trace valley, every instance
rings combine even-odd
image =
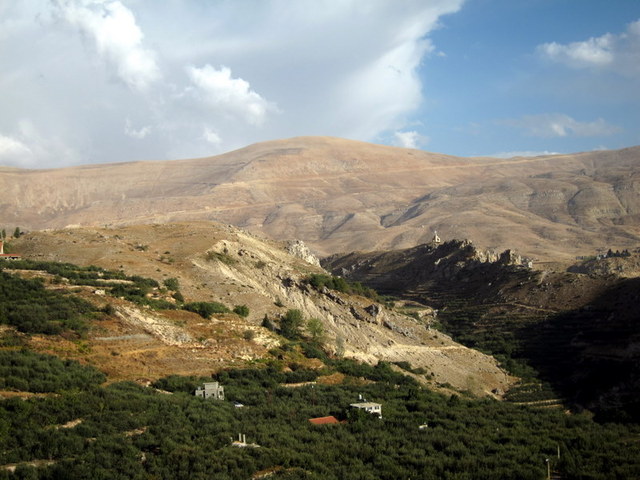
[[[557,392],[541,394],[540,399],[555,395],[579,409],[587,408],[609,420],[637,422],[639,410],[635,394],[639,385],[640,373],[638,369],[640,334],[635,312],[638,299],[637,278],[595,272],[634,272],[640,253],[636,251],[627,257],[617,256],[582,262],[568,270],[592,274],[533,269],[517,255],[507,251],[500,255],[483,251],[466,241],[453,241],[440,244],[428,244],[403,250],[336,255],[323,260],[327,269],[352,281],[359,281],[380,291],[431,306],[438,309],[437,319],[446,331],[463,344],[493,355],[500,360],[502,366],[525,382],[547,382]]]
[[[422,478],[540,478],[552,471],[555,478],[611,478],[613,457],[617,479],[638,477],[638,406],[640,334],[635,315],[640,267],[637,181],[638,149],[514,159],[462,158],[323,137],[303,137],[259,144],[216,157],[182,161],[97,165],[49,171],[0,169],[0,186],[7,194],[0,210],[5,231],[17,231],[3,245],[8,255],[0,262],[0,353],[3,357],[0,399],[0,478],[106,478],[116,470],[122,478],[217,478],[406,478],[419,472]],[[213,379],[225,385],[228,401],[212,402],[192,396],[196,387]],[[350,405],[363,397],[383,405],[383,420],[355,413]],[[341,425],[310,426],[309,418],[334,416]],[[248,435],[250,448],[235,449],[238,432]],[[310,460],[320,448],[323,460]],[[384,444],[386,456],[374,454]]]

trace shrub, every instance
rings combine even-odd
[[[173,278],[168,278],[163,281],[163,282],[167,289],[177,292],[180,288],[179,281],[177,278],[171,277]]]
[[[172,296],[176,301],[181,303],[184,302],[184,298],[181,292],[180,291],[176,291]]]
[[[106,315],[111,316],[115,314],[116,312],[115,308],[111,303],[107,303],[103,308],[102,310]]]
[[[182,308],[185,310],[193,312],[198,314],[204,318],[208,319],[214,314],[219,313],[229,313],[230,311],[226,306],[221,303],[217,302],[193,302],[185,304]]]
[[[234,307],[233,312],[240,316],[245,317],[249,316],[250,311],[248,306],[244,304],[242,305],[238,305]]]
[[[252,330],[245,330],[243,333],[243,338],[248,341],[252,341],[255,337],[255,332]]]
[[[211,261],[219,261],[225,264],[229,265],[233,265],[237,263],[237,260],[230,256],[229,254],[212,251],[208,251],[205,256],[206,260]]]
[[[268,317],[267,314],[265,314],[261,324],[261,326],[271,331],[275,331],[276,329],[273,323]]]

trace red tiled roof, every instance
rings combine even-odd
[[[339,424],[340,422],[333,416],[325,416],[327,417],[322,417],[309,419],[309,422],[315,425],[334,424]]]

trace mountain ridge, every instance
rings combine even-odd
[[[482,157],[465,158],[328,137],[299,137],[260,143],[213,157],[185,160],[151,161],[89,165],[52,170],[0,170],[0,188],[5,194],[0,206],[0,215],[4,224],[29,230],[80,225],[125,225],[213,219],[252,231],[261,231],[276,239],[301,238],[320,255],[347,251],[404,248],[429,241],[436,229],[443,238],[468,238],[487,249],[515,248],[530,257],[566,260],[580,254],[592,253],[596,248],[630,248],[640,240],[640,146],[619,150],[505,159]]]

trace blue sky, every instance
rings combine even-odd
[[[640,0],[210,0],[32,0],[0,3],[0,165],[45,168],[94,163],[188,158],[218,154],[260,141],[304,135],[328,135],[465,156],[486,155],[506,156],[621,148],[640,143]]]
[[[551,43],[578,48],[591,39],[611,34],[618,44],[623,43],[619,37],[627,31],[628,25],[640,19],[640,2],[633,0],[602,1],[598,0],[478,0],[466,2],[460,11],[441,20],[442,26],[429,35],[433,42],[447,56],[427,58],[421,70],[425,100],[417,117],[424,119],[423,131],[429,136],[428,148],[461,156],[521,152],[563,152],[584,151],[602,148],[618,148],[640,144],[640,36],[633,43],[618,46],[635,59],[637,69],[630,72],[621,71],[616,64],[597,66],[586,61],[579,65],[545,55],[542,46]],[[555,134],[533,128],[537,120],[541,128],[547,122],[559,121],[563,124],[572,125],[568,117],[581,124],[595,124],[591,131],[560,130]]]

